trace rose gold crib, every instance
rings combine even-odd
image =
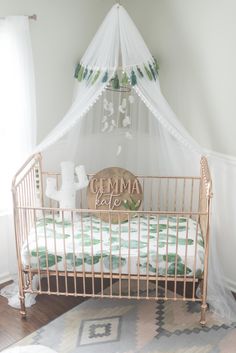
[[[166,300],[199,301],[201,305],[201,324],[205,325],[206,321],[207,297],[207,284],[209,237],[209,219],[211,192],[211,179],[206,158],[202,156],[200,176],[181,177],[175,176],[137,176],[143,188],[144,199],[140,211],[103,211],[86,209],[86,190],[81,191],[77,199],[78,209],[60,210],[57,202],[51,201],[45,197],[45,192],[44,188],[46,177],[56,177],[58,189],[61,181],[59,173],[46,172],[42,170],[41,155],[37,153],[25,163],[15,176],[12,188],[14,204],[15,235],[19,272],[19,290],[22,316],[26,316],[25,301],[25,294],[30,293],[90,297]],[[49,214],[54,221],[60,212],[63,223],[65,212],[70,214],[71,224],[78,215],[92,218],[96,214],[104,212],[109,214],[117,213],[118,218],[125,212],[128,216],[127,226],[129,230],[131,219],[135,218],[137,222],[137,243],[140,243],[140,220],[143,216],[148,223],[156,217],[158,223],[163,215],[168,221],[174,216],[176,220],[176,249],[178,249],[178,241],[179,221],[182,217],[196,221],[196,237],[200,228],[204,243],[204,269],[200,276],[196,272],[196,259],[198,251],[198,242],[195,243],[195,256],[191,276],[186,273],[186,265],[182,275],[177,274],[177,254],[173,260],[175,264],[174,271],[170,276],[168,272],[168,256],[161,256],[166,259],[166,271],[160,274],[158,270],[159,259],[157,250],[155,259],[156,273],[149,273],[149,250],[147,252],[147,273],[141,273],[139,269],[140,251],[138,244],[137,273],[132,273],[129,266],[131,259],[129,246],[128,251],[128,268],[125,274],[121,270],[121,253],[119,253],[119,267],[115,274],[110,261],[110,269],[105,271],[102,267],[98,270],[92,260],[89,272],[84,265],[84,252],[81,256],[82,265],[80,269],[76,269],[75,260],[76,249],[74,246],[74,265],[68,269],[66,263],[63,269],[58,269],[57,262],[52,270],[48,264],[47,235],[45,230],[46,264],[42,269],[40,262],[40,251],[37,241],[37,230],[36,223],[38,219],[45,219]],[[22,249],[29,241],[29,233],[35,228],[36,250],[38,262],[36,266],[31,266],[30,257],[28,265],[23,264],[22,257]],[[34,275],[38,275],[39,283],[36,289],[32,283]],[[156,238],[156,248],[158,249],[160,232],[158,227]],[[54,227],[55,256],[57,260],[57,249],[56,236]],[[201,296],[196,298],[196,290],[200,283]],[[147,231],[147,249],[149,249],[150,232]],[[188,253],[188,242],[185,244],[185,258]],[[64,238],[64,254],[66,259],[66,242]],[[91,226],[90,233],[91,239],[93,239],[93,230]],[[101,237],[101,263],[103,258]],[[121,232],[117,232],[119,239],[121,239]],[[107,222],[111,233],[111,223]],[[130,245],[130,234],[128,234],[128,240]],[[188,229],[185,234],[188,240]],[[81,236],[83,242],[83,228]],[[61,227],[64,233],[64,226]],[[112,256],[111,252],[107,257]],[[93,244],[91,250],[93,253]]]

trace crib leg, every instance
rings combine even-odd
[[[26,314],[25,299],[25,294],[23,293],[24,294],[19,296],[20,302],[20,313],[22,318],[26,318]]]
[[[200,323],[202,327],[203,325],[203,328],[206,324],[206,316],[207,304],[203,304],[202,302],[201,307],[201,316]]]
[[[206,312],[208,307],[207,304],[206,299],[207,295],[206,284],[206,280],[205,282],[204,280],[200,282],[201,294],[202,298],[201,307],[201,315],[200,323],[203,328],[206,324]]]
[[[20,270],[19,272],[19,294],[20,306],[20,310],[21,318],[26,318],[26,312],[25,301],[24,284],[24,276],[22,272]]]

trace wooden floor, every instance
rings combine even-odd
[[[72,308],[80,303],[85,299],[81,298],[67,297],[50,296],[46,295],[42,295],[37,297],[37,304],[28,309],[27,310],[27,319],[21,319],[19,311],[8,306],[7,299],[0,296],[0,350],[2,350],[8,346],[18,341],[26,336],[49,322]]]
[[[19,314],[19,310],[11,308],[8,304],[7,300],[0,295],[0,351],[9,346],[15,343],[36,330],[45,325],[54,319],[86,300],[88,298],[59,296],[53,295],[38,295],[36,299],[37,303],[30,308],[27,309],[27,317],[23,320]],[[55,278],[50,279],[50,285],[52,290],[56,290],[56,285]],[[101,289],[99,285],[100,281],[95,281],[95,293],[98,293]],[[61,290],[65,290],[64,280],[60,277],[59,282]],[[47,284],[46,279],[42,279],[41,284],[43,290],[46,290]],[[105,289],[110,284],[109,280],[104,280],[103,284]],[[86,282],[86,287],[91,293],[91,282]],[[68,290],[71,291],[73,280],[68,285]]]

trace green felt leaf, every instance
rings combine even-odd
[[[108,78],[108,72],[107,70],[104,74],[103,79],[102,77],[102,81],[103,83],[107,82]]]
[[[122,267],[125,263],[126,265],[126,259],[122,257],[120,259],[118,256],[112,255],[110,260],[110,256],[105,257],[103,260],[104,266],[108,269],[110,269],[111,266],[113,271],[114,270],[118,268],[119,268],[120,264]]]
[[[95,74],[92,80],[92,84],[94,84],[97,80],[100,74],[100,70],[98,70]]]
[[[81,66],[81,64],[78,64],[76,67],[74,75],[74,79],[75,77],[77,80],[78,76]]]
[[[156,75],[154,70],[151,64],[149,64],[149,68],[152,74],[154,80],[156,81]]]
[[[118,74],[116,73],[114,77],[114,79],[113,77],[111,81],[112,85],[112,88],[116,90],[120,89],[120,84]]]
[[[134,86],[137,84],[137,78],[135,73],[133,69],[131,72],[130,82],[131,80],[131,85]]]
[[[87,79],[88,81],[91,77],[93,73],[93,72],[92,68],[89,72],[89,76],[88,74]]]
[[[154,67],[157,74],[159,73],[159,66],[157,61],[155,57],[154,60]]]
[[[121,83],[123,86],[127,86],[129,84],[129,80],[128,76],[126,72],[125,72],[122,74]]]
[[[144,65],[144,68],[149,79],[152,80],[153,80],[153,78],[152,74],[146,65]]]
[[[78,78],[77,76],[78,81],[80,81],[81,82],[83,78],[84,68],[82,65],[78,74]]]
[[[175,262],[176,260],[176,254],[174,253],[168,253],[167,257],[166,255],[163,255],[163,259],[165,262],[167,258],[167,262]],[[177,256],[177,262],[181,262],[182,260],[182,259],[178,254]]]
[[[87,73],[88,75],[88,71],[87,67],[86,67],[83,74],[83,79],[86,79]]]
[[[129,209],[129,207],[128,200],[124,200],[123,202],[122,200],[122,204],[128,211]]]
[[[144,75],[140,68],[137,66],[137,71],[139,75],[139,77],[143,78],[144,76]]]

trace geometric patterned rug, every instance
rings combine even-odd
[[[173,301],[158,301],[115,299],[96,299],[92,298],[79,305],[17,343],[15,346],[38,344],[47,346],[55,350],[59,353],[236,353],[236,324],[229,326],[215,317],[209,311],[207,315],[207,324],[204,328],[199,324],[200,314],[200,303]]]

